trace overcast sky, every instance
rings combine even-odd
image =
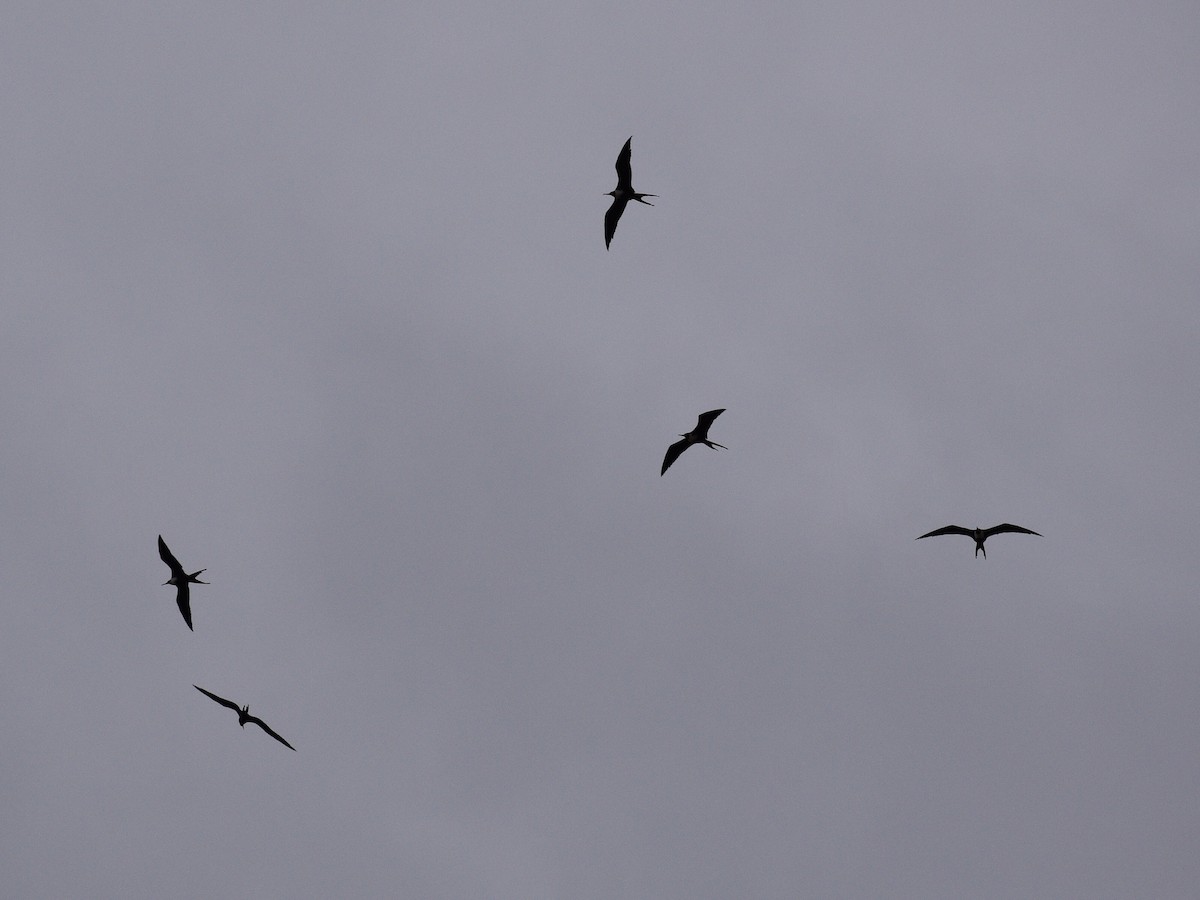
[[[1193,3],[210,3],[8,4],[0,31],[0,422],[0,692],[3,732],[0,862],[7,897],[398,897],[440,900],[827,898],[1193,898],[1200,880],[1200,635],[1197,450],[1200,446],[1200,13]],[[618,150],[632,134],[634,186],[660,199],[627,209],[608,252],[602,233]],[[155,548],[160,532],[188,571],[206,568],[187,631]],[[710,435],[729,450],[690,449],[660,478],[663,452],[705,410],[725,407]],[[965,537],[913,538],[937,527],[1006,522],[1042,533],[992,537],[985,561]],[[194,690],[193,683],[250,707],[298,749],[294,754]]]

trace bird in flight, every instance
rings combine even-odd
[[[159,554],[161,558],[171,569],[171,578],[164,585],[175,585],[177,589],[177,604],[187,626],[193,630],[190,606],[190,596],[189,583],[210,584],[200,580],[197,576],[202,573],[205,568],[190,574],[186,573],[181,565],[171,552],[159,534],[158,541]]]
[[[717,409],[700,414],[695,428],[689,433],[681,435],[681,440],[676,442],[669,447],[663,461],[660,477],[686,449],[697,443],[702,443],[711,448],[729,449],[724,446],[708,440],[707,435],[712,422],[726,409]]]
[[[975,541],[975,553],[976,559],[981,551],[986,559],[986,551],[984,543],[988,537],[1001,533],[1019,533],[1042,536],[1037,532],[1015,525],[1004,523],[985,529],[976,528],[970,529],[954,525],[949,525],[920,536],[917,539],[950,534],[958,534],[970,537]]]
[[[618,156],[615,166],[618,178],[617,188],[607,194],[615,199],[605,215],[605,233],[606,249],[609,247],[619,220],[628,202],[632,200],[653,206],[642,198],[648,196],[657,197],[658,195],[635,192],[632,187],[630,161],[632,136],[626,142]]]
[[[218,696],[196,685],[192,685],[198,690],[220,704],[233,710],[238,713],[239,723],[242,728],[248,722],[256,724],[269,735],[289,748],[295,750],[295,748],[260,719],[249,714],[249,709],[248,705],[240,707],[235,703]]]

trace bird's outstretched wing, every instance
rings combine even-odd
[[[173,555],[165,543],[160,534],[158,537],[158,545],[160,557],[170,568],[173,575],[178,575],[182,573],[182,566]]]
[[[695,433],[700,437],[706,437],[709,429],[714,420],[726,410],[723,408],[705,412],[699,415]]]
[[[915,539],[921,539],[933,536],[937,536],[951,534],[958,534],[970,537],[974,535],[973,531],[956,525],[949,525],[920,536]]]
[[[206,695],[215,701],[222,705],[240,713],[240,709],[237,704],[216,695],[196,685],[193,685],[197,690]]]
[[[618,188],[623,188],[627,190],[632,190],[631,173],[631,136],[625,143],[616,160],[615,167],[618,178]]]
[[[1011,532],[1014,533],[1021,533],[1041,536],[1039,533],[1025,528],[1007,523],[1003,523],[986,529],[985,536],[991,536],[995,534]]]
[[[190,591],[187,580],[184,580],[177,584],[177,595],[176,602],[185,622],[190,630],[194,631],[190,607]]]
[[[614,201],[606,213],[605,218],[605,235],[606,249],[609,247],[619,220],[627,204],[627,200],[614,198]]]
[[[660,473],[660,478],[673,463],[690,445],[689,439],[684,438],[671,445],[666,452]]]
[[[256,724],[272,737],[289,748],[295,750],[293,746],[268,726],[265,722],[258,718],[250,715],[245,721],[252,722]]]

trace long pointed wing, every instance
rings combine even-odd
[[[973,531],[956,525],[949,525],[920,536],[915,539],[921,539],[933,536],[937,536],[951,534],[959,534],[973,538]]]
[[[1041,536],[1039,533],[1025,528],[1007,523],[1006,523],[987,528],[985,534],[989,536],[996,534],[1009,532],[1016,533],[1021,533]]]
[[[613,203],[607,211],[605,217],[605,235],[606,249],[608,248],[614,235],[617,224],[627,204],[627,200],[614,198]]]
[[[183,570],[181,565],[171,552],[165,543],[161,535],[158,535],[158,544],[160,559],[170,567],[173,576],[181,574]]]
[[[632,190],[631,177],[631,166],[630,162],[631,154],[631,144],[632,136],[625,143],[617,158],[615,165],[618,178],[618,189]]]
[[[190,590],[186,581],[182,581],[177,586],[177,605],[189,629],[194,631],[190,607]]]
[[[676,442],[669,447],[663,461],[660,477],[686,449],[690,446],[690,442],[685,438]]]
[[[235,711],[240,713],[240,709],[238,705],[233,702],[220,697],[196,685],[193,685],[196,689],[218,703]]]
[[[694,433],[698,437],[706,438],[708,430],[715,419],[726,410],[722,408],[705,412],[699,415],[697,425]]]
[[[268,734],[284,745],[295,751],[294,747],[257,717],[251,716],[245,721],[254,723],[259,726]]]

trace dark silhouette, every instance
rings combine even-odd
[[[172,577],[164,585],[175,585],[177,589],[177,605],[189,629],[193,630],[190,606],[190,599],[189,582],[203,584],[210,584],[197,578],[205,569],[189,574],[185,572],[181,565],[168,548],[160,534],[158,540],[159,553],[162,560],[171,568]]]
[[[969,529],[954,525],[949,525],[920,536],[916,539],[949,534],[961,534],[972,538],[975,542],[975,555],[977,559],[981,550],[986,560],[986,551],[984,544],[987,538],[995,534],[1012,532],[1041,536],[1039,533],[1022,527],[1006,523],[986,529]]]
[[[609,247],[617,225],[628,202],[632,200],[653,206],[642,198],[646,196],[658,196],[651,194],[635,192],[632,187],[630,161],[632,136],[624,144],[615,164],[618,179],[617,187],[607,194],[615,199],[605,215],[605,235],[606,249]]]
[[[694,444],[702,443],[711,448],[729,449],[707,439],[708,430],[713,422],[726,409],[717,409],[700,414],[695,428],[689,433],[681,435],[682,440],[674,443],[667,450],[662,466],[660,477],[684,451]]]
[[[256,724],[269,735],[289,748],[295,750],[293,746],[258,718],[250,715],[248,705],[240,707],[235,703],[220,697],[196,685],[192,685],[198,690],[220,704],[237,712],[239,717],[239,724],[242,728],[248,722]]]

